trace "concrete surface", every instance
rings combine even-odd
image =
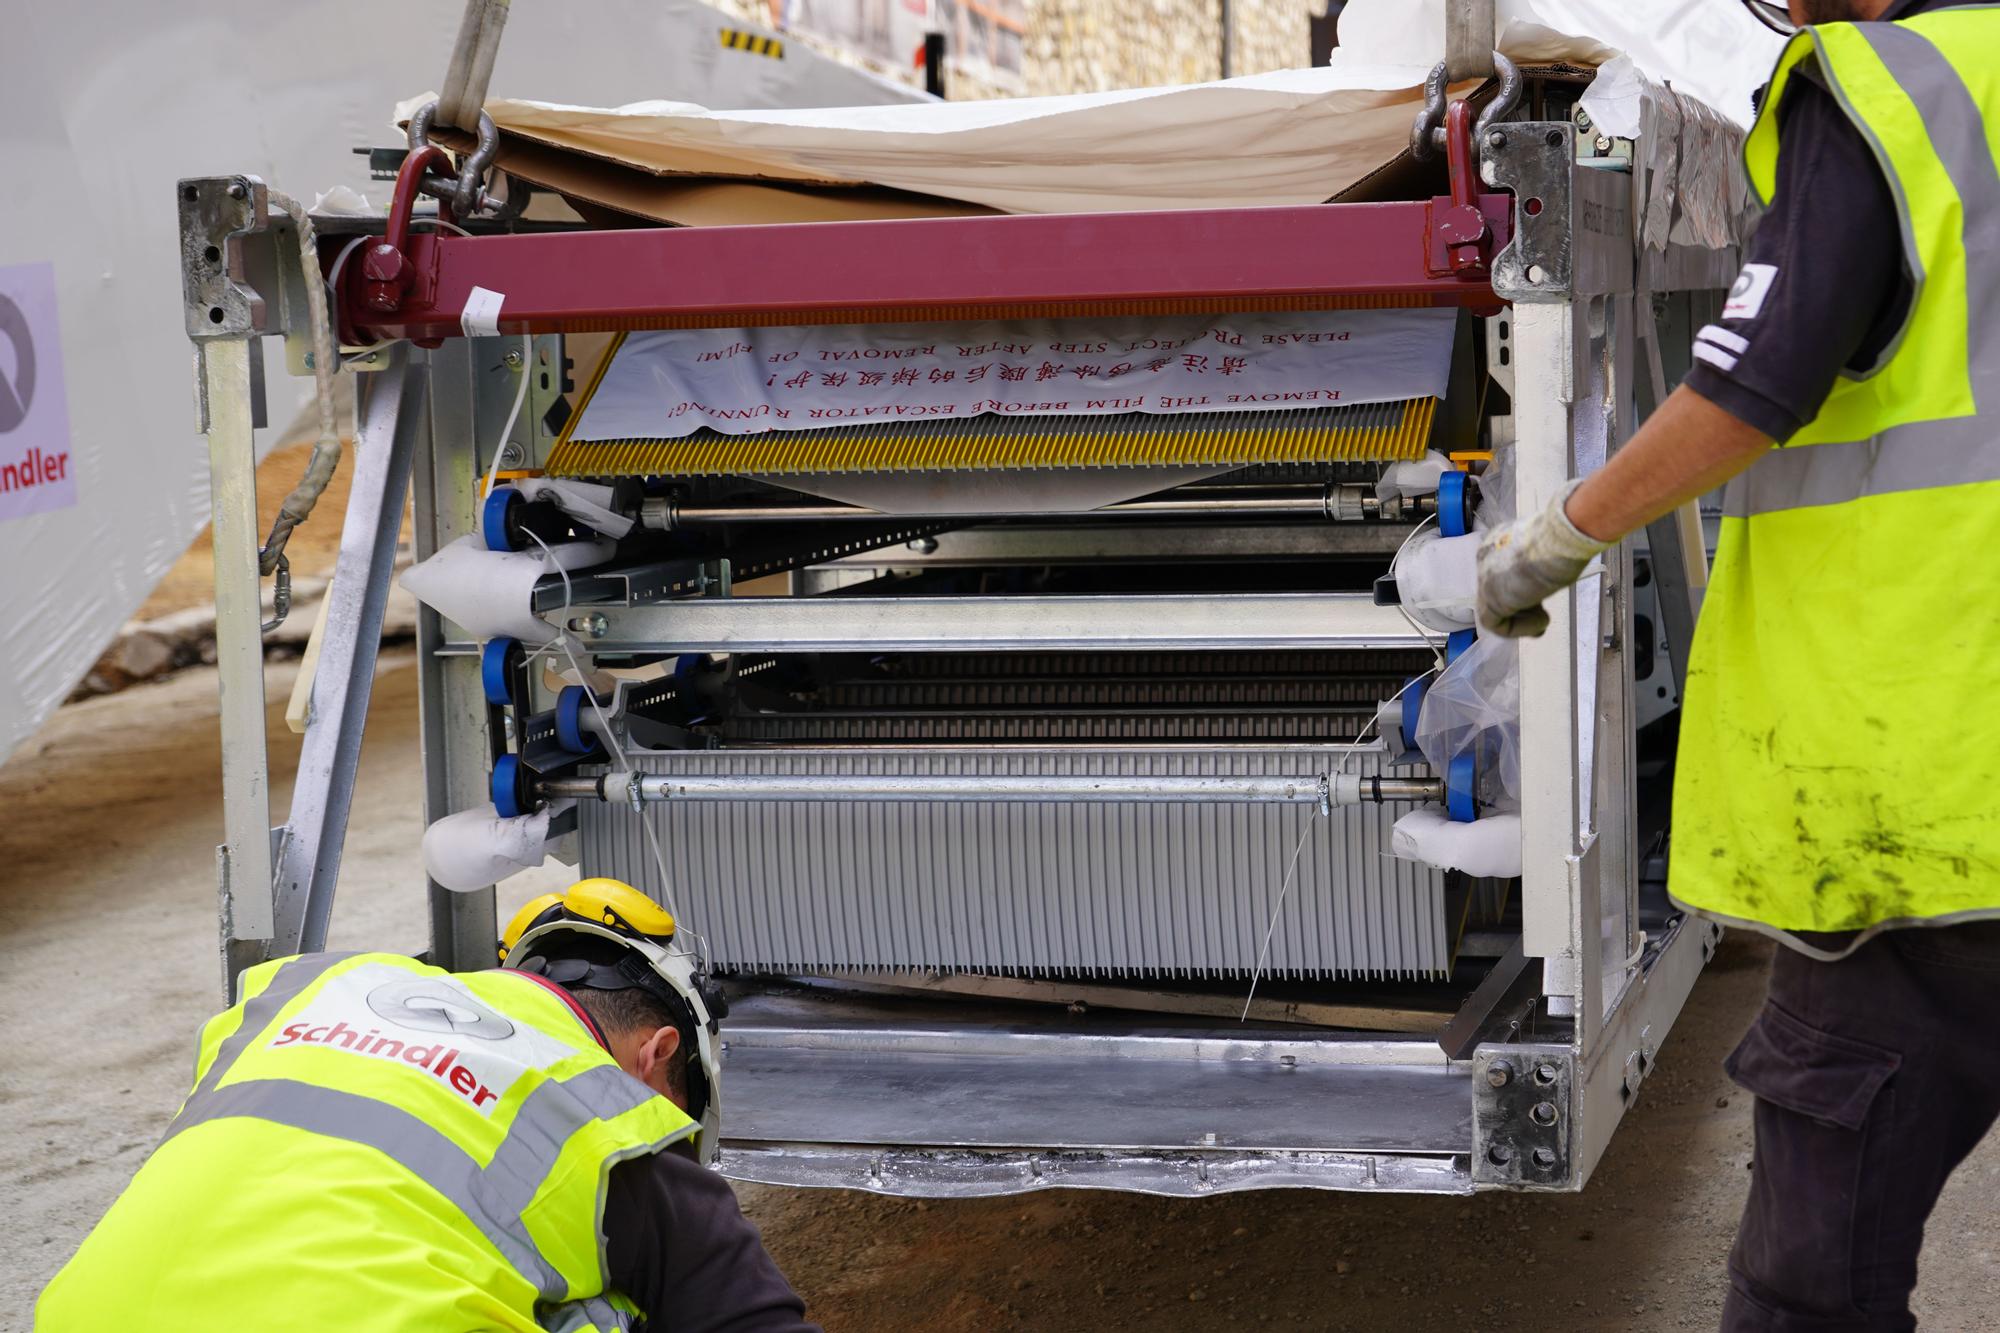
[[[1732,938],[1704,979],[1593,1184],[1582,1196],[1390,1197],[1279,1192],[1194,1201],[1069,1192],[950,1204],[744,1187],[740,1194],[783,1266],[829,1330],[1141,1329],[1563,1330],[1712,1328],[1720,1304],[1721,1267],[1748,1179],[1748,1104],[1718,1070],[1760,996],[1765,945]],[[10,1212],[0,1236],[0,1329],[26,1329],[33,1298],[139,1165],[185,1091],[196,1025],[217,1006],[213,850],[221,825],[212,671],[199,669],[64,708],[0,773],[0,1005],[9,1038],[0,1059],[0,1187]],[[413,676],[407,654],[386,657],[371,722],[334,931],[336,947],[419,948],[423,938]],[[1928,1329],[2000,1328],[1995,1225],[2000,1149],[1989,1140],[1955,1179],[1934,1220],[1917,1303]],[[293,667],[272,664],[273,744],[291,752],[279,715]],[[555,877],[555,872],[509,884],[503,911]],[[290,772],[281,765],[274,807],[287,800]]]

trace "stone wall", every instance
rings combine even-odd
[[[1192,83],[1221,77],[1221,0],[1026,0],[1028,21],[1021,88],[990,87],[955,71],[948,77],[946,92],[953,100],[997,96],[1055,94]],[[1304,66],[1309,60],[1308,15],[1325,9],[1324,0],[1231,0],[1232,74],[1239,75]],[[771,0],[708,0],[715,7],[745,21],[772,25]]]

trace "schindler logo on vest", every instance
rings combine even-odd
[[[543,1068],[574,1054],[577,1048],[497,1013],[453,979],[442,976],[419,977],[398,969],[370,964],[335,976],[265,1045],[267,1050],[301,1049],[338,1050],[400,1065],[434,1078],[469,1105],[486,1115],[528,1069]]]
[[[479,1109],[498,1096],[459,1060],[463,1052],[441,1041],[428,1045],[411,1043],[385,1036],[373,1027],[362,1033],[351,1028],[342,1020],[330,1025],[313,1027],[303,1023],[290,1024],[270,1045],[273,1049],[297,1043],[327,1045],[416,1066],[437,1077]]]

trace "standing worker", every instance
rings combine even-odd
[[[673,940],[673,918],[627,884],[599,878],[527,904],[502,940],[503,969],[455,975],[399,955],[320,953],[266,963],[243,973],[240,1003],[206,1024],[198,1044],[195,1086],[156,1150],[37,1304],[38,1330],[334,1329],[592,1331],[646,1327],[661,1333],[810,1333],[802,1309],[722,1180],[689,1150],[713,1157],[719,1121],[718,999]]]
[[[1986,1133],[2000,1107],[1989,1025],[2000,996],[2000,921],[2000,862],[1999,628],[1991,554],[2000,538],[2000,182],[1993,145],[2000,132],[2000,7],[1905,0],[1793,0],[1749,7],[1789,40],[1745,146],[1750,179],[1768,208],[1719,323],[1700,330],[1688,379],[1601,471],[1567,489],[1546,511],[1494,534],[1479,555],[1479,618],[1499,634],[1539,634],[1549,622],[1539,603],[1572,582],[1605,546],[1726,481],[1722,538],[1689,667],[1676,773],[1670,889],[1681,905],[1779,938],[1766,1004],[1727,1068],[1756,1097],[1754,1178],[1730,1264],[1725,1329],[1907,1329],[1924,1224],[1947,1177]]]

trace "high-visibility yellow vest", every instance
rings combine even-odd
[[[242,1002],[208,1022],[200,1036],[195,1085],[161,1144],[37,1304],[38,1330],[368,1329],[373,1330],[592,1330],[630,1327],[633,1308],[608,1292],[600,1224],[609,1165],[689,1138],[698,1128],[677,1107],[622,1071],[563,998],[529,976],[505,971],[453,975],[392,954],[314,954],[262,965],[244,973]]]
[[[1728,486],[1718,558],[1691,654],[1677,768],[1670,887],[1675,899],[1712,916],[1773,930],[1807,952],[1838,957],[1876,929],[2000,915],[2000,581],[1993,571],[2000,530],[2000,113],[2000,7],[1935,10],[1901,21],[1817,25],[1787,44],[1745,151],[1752,184],[1770,200],[1779,153],[1776,115],[1788,84],[1808,63],[1873,148],[1900,210],[1903,251],[1915,294],[1904,325],[1875,366],[1843,373],[1815,420]],[[1813,272],[1805,255],[1789,280],[1840,283],[1839,272]],[[1791,204],[1838,211],[1843,201],[1831,196]]]

